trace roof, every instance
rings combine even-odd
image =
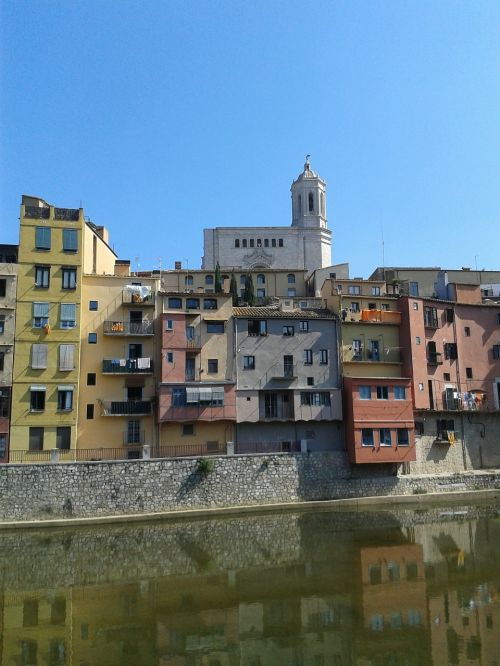
[[[278,308],[266,307],[233,307],[233,314],[235,317],[248,318],[256,318],[261,319],[265,318],[288,319],[337,319],[336,315],[328,309],[305,309],[283,310]]]

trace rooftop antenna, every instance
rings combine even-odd
[[[381,229],[382,243],[382,262],[383,276],[384,281],[385,279],[385,248],[384,235],[383,224]]]
[[[158,257],[157,260],[159,268],[160,288],[161,288],[162,270],[162,257]]]
[[[134,257],[135,267],[135,274],[137,277],[138,270],[140,266],[139,261],[139,257],[137,256]]]

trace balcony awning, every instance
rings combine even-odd
[[[30,387],[30,391],[46,391],[46,386],[44,385],[31,385]]]
[[[200,401],[208,402],[212,400],[212,387],[200,387],[199,392],[199,397]]]
[[[212,400],[215,401],[222,401],[224,398],[224,388],[222,387],[213,387],[212,390]]]
[[[59,390],[57,391],[74,391],[74,385],[58,385],[57,389]]]
[[[186,402],[189,403],[197,403],[199,400],[199,390],[196,386],[196,388],[190,387],[186,387]]]

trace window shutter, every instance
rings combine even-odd
[[[59,371],[70,371],[74,369],[74,356],[75,344],[60,344],[59,347]]]
[[[74,229],[63,229],[63,250],[70,251],[77,251],[77,231]]]
[[[31,369],[47,369],[47,360],[48,344],[33,344],[31,352]]]
[[[36,317],[48,317],[49,313],[49,304],[47,303],[39,302],[41,303],[34,302],[33,305],[33,316]]]
[[[76,304],[70,303],[61,303],[60,308],[60,317],[61,321],[76,321]]]
[[[35,246],[40,249],[50,249],[51,243],[51,231],[50,227],[37,227],[35,233]]]

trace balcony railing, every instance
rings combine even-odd
[[[49,219],[50,215],[50,207],[29,206],[25,206],[25,217],[32,219]]]
[[[387,349],[377,352],[370,350],[345,350],[343,356],[344,362],[360,362],[383,363],[401,363],[402,360],[400,350],[388,348]]]
[[[300,452],[300,441],[291,440],[293,441],[272,441],[268,442],[264,441],[254,442],[247,442],[235,443],[235,454],[268,453],[289,453]]]
[[[75,221],[79,221],[79,210],[77,209],[58,208],[54,208],[54,220]]]
[[[153,307],[155,303],[154,294],[151,287],[149,286],[130,285],[130,286],[125,287],[122,293],[122,302],[124,305],[143,306],[149,306]]]
[[[148,415],[152,413],[152,400],[130,400],[128,401],[101,401],[104,416],[115,416]]]
[[[103,374],[153,374],[153,362],[151,358],[145,357],[146,358],[126,359],[111,359],[103,360],[102,371]]]
[[[145,320],[140,322],[104,321],[103,331],[105,335],[122,336],[144,336],[148,335],[152,336],[154,333],[154,326],[152,321]]]
[[[401,324],[401,313],[397,311],[370,309],[363,309],[357,312],[346,312],[345,317],[343,315],[342,320],[345,322],[380,323],[385,324]]]
[[[123,445],[141,445],[145,443],[145,433],[143,430],[135,431],[131,431],[125,430],[123,434]]]
[[[443,364],[442,363],[442,354],[439,352],[429,352],[427,355],[427,364],[435,366]]]
[[[274,365],[268,374],[270,380],[292,380],[297,378],[297,365],[293,363],[282,363]]]
[[[260,408],[259,413],[259,417],[261,420],[278,419],[294,419],[294,410],[293,405],[269,405]]]
[[[194,337],[186,339],[186,349],[201,349],[201,337],[199,336],[194,336]]]

